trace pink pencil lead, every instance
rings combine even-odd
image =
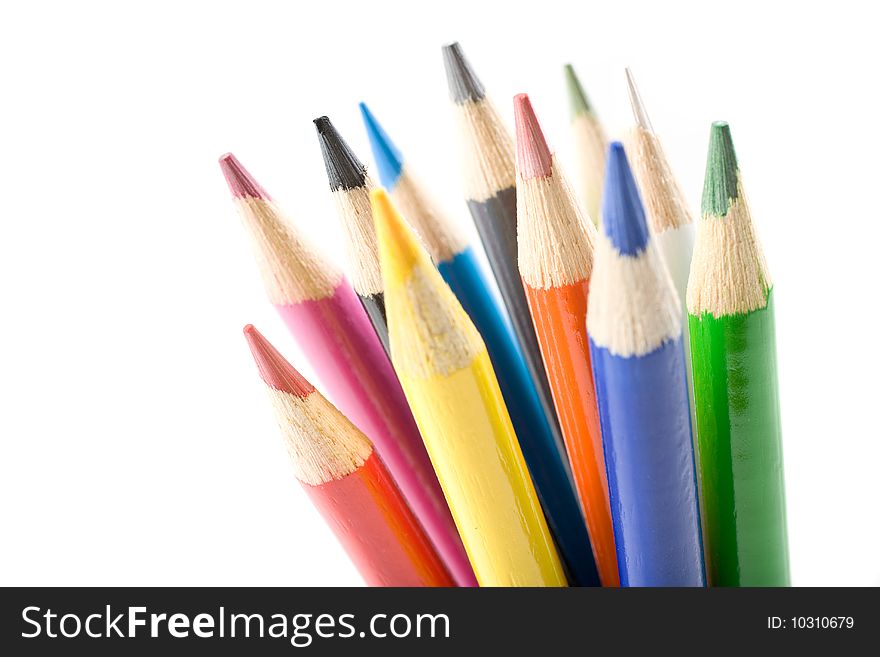
[[[234,198],[252,198],[266,200],[271,200],[271,197],[243,166],[233,153],[227,153],[219,158],[219,163],[223,174]]]
[[[516,140],[517,166],[519,174],[524,180],[539,177],[548,177],[551,173],[551,163],[552,155],[527,94],[522,93],[514,96],[514,107],[516,131]]]
[[[266,384],[277,390],[289,393],[302,398],[309,396],[315,389],[276,349],[253,325],[248,324],[243,331],[247,341],[261,377]]]

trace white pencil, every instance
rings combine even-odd
[[[694,223],[683,193],[671,169],[659,140],[654,132],[637,88],[631,71],[626,69],[629,93],[636,124],[629,136],[629,151],[632,155],[632,167],[642,198],[651,232],[669,272],[681,302],[683,322],[687,380],[692,422],[694,426],[693,385],[686,302],[687,286],[694,243]]]

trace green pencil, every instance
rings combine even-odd
[[[582,209],[586,211],[594,224],[598,225],[605,169],[605,156],[607,145],[605,133],[591,104],[571,64],[566,64],[564,70],[570,106],[570,115],[572,135],[574,142],[578,167],[577,186],[581,199]]]
[[[694,385],[706,563],[710,586],[788,586],[790,581],[786,523],[781,433],[778,399],[772,284],[743,191],[738,165],[728,125],[720,121],[712,126],[702,205],[702,215],[692,261],[687,296]]]

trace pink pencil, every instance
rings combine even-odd
[[[328,263],[285,219],[277,205],[231,153],[220,158],[220,164],[242,219],[251,236],[267,293],[336,405],[370,438],[459,585],[476,586],[475,578],[429,458],[393,368],[357,296],[340,271]]]

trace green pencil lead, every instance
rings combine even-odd
[[[739,197],[738,181],[739,177],[739,170],[735,151],[728,123],[723,121],[717,121],[712,124],[702,202],[702,216],[724,217],[728,212],[732,201]]]
[[[593,114],[594,112],[587,96],[571,64],[565,64],[564,69],[572,119],[584,114]]]

